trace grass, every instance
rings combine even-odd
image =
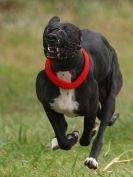
[[[70,1],[48,1],[44,2],[40,0],[39,1],[29,0],[26,4],[26,1],[22,0],[18,2],[10,0],[12,5],[6,7],[0,11],[0,89],[0,173],[0,177],[66,177],[70,176],[75,177],[85,177],[90,176],[101,177],[129,177],[133,176],[133,162],[116,163],[110,167],[107,171],[103,172],[104,167],[123,152],[129,151],[122,156],[120,160],[133,159],[133,123],[132,119],[133,111],[133,97],[132,90],[133,86],[132,81],[133,74],[132,70],[133,66],[133,60],[132,62],[133,52],[132,48],[133,42],[132,38],[133,22],[132,9],[133,5],[131,1],[120,1],[111,3],[111,1],[92,1],[94,2],[74,1],[73,5]],[[90,152],[90,147],[80,147],[79,144],[75,145],[72,150],[67,152],[60,150],[53,152],[50,148],[50,141],[54,134],[52,129],[45,115],[42,107],[36,98],[35,89],[35,82],[37,73],[43,68],[43,62],[42,35],[44,27],[47,23],[48,19],[54,15],[59,15],[63,21],[73,22],[82,28],[88,27],[100,32],[106,36],[117,51],[121,68],[124,78],[124,85],[122,90],[117,99],[116,112],[120,112],[121,115],[119,121],[112,127],[107,129],[104,140],[104,145],[99,158],[99,169],[95,171],[87,169],[83,164],[84,160]],[[69,123],[69,132],[76,129],[82,131],[82,119],[77,118],[77,120],[73,119],[66,119]],[[55,8],[53,12],[52,4]]]

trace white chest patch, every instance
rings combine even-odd
[[[60,95],[56,98],[54,99],[53,103],[50,104],[51,108],[57,112],[60,113],[66,114],[68,116],[73,117],[77,115],[74,114],[74,110],[78,110],[79,103],[75,100],[75,90],[73,89],[64,89],[60,88],[59,91],[60,91]],[[71,82],[71,73],[67,71],[65,72],[58,72],[57,76],[61,79],[65,81]]]

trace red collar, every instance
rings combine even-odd
[[[50,59],[46,59],[45,66],[45,72],[47,76],[51,81],[52,82],[57,86],[64,89],[73,89],[77,87],[82,84],[84,80],[85,80],[90,69],[90,58],[88,54],[84,48],[82,48],[82,52],[84,57],[84,66],[82,71],[78,77],[77,78],[77,79],[72,82],[68,82],[61,79],[57,77],[57,75],[52,71],[51,66],[51,61]]]

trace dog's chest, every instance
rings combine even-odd
[[[79,104],[76,100],[75,95],[75,89],[61,89],[60,87],[59,91],[60,93],[58,97],[54,99],[54,101],[50,104],[51,108],[52,109],[59,113],[61,113],[66,114],[66,115],[71,117],[76,116],[74,112],[74,111],[78,110]],[[58,72],[57,75],[60,79],[65,80],[63,81],[71,82],[71,80],[72,76],[70,72],[66,71],[67,72]]]

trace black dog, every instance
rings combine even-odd
[[[115,110],[115,105],[116,97],[122,86],[122,76],[120,71],[116,53],[105,38],[100,34],[87,29],[80,30],[79,28],[72,24],[68,23],[60,23],[59,17],[53,17],[49,22],[44,31],[43,38],[43,43],[45,55],[47,58],[45,69],[38,74],[36,84],[36,90],[38,98],[43,105],[44,109],[55,132],[55,137],[52,141],[52,148],[54,149],[61,148],[59,149],[69,150],[78,140],[79,133],[76,131],[66,135],[67,128],[67,124],[65,120],[64,114],[70,116],[84,116],[84,127],[82,135],[79,141],[82,146],[88,146],[95,133],[95,125],[96,117],[98,117],[100,121],[99,129],[96,137],[94,140],[90,154],[85,161],[85,165],[92,169],[98,168],[98,164],[97,159],[102,145],[103,135],[106,127],[113,124],[118,117],[118,114],[113,115]]]

